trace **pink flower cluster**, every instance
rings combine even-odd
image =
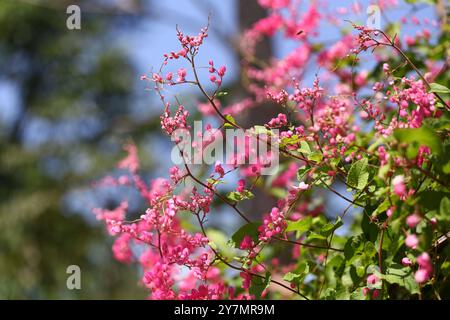
[[[207,214],[212,200],[213,192],[206,187],[203,195],[194,188],[190,194],[189,198],[185,200],[180,196],[173,195],[173,191],[184,174],[176,167],[171,169],[172,183],[162,179],[155,179],[149,188],[138,176],[139,163],[134,145],[126,145],[128,156],[120,162],[119,166],[130,170],[134,178],[135,186],[148,203],[149,207],[141,217],[133,222],[126,221],[126,212],[128,208],[128,203],[124,202],[114,210],[109,210],[97,208],[93,210],[99,220],[104,220],[110,233],[117,236],[113,246],[113,253],[117,260],[126,263],[139,262],[144,269],[142,281],[151,291],[151,299],[221,299],[227,288],[221,281],[217,274],[218,269],[212,266],[213,254],[208,246],[209,239],[201,233],[191,233],[181,227],[177,216],[179,211],[189,211],[194,215]],[[182,270],[190,270],[187,274]],[[141,251],[140,256],[135,256]]]
[[[181,129],[187,129],[190,127],[187,123],[187,119],[189,112],[183,108],[185,106],[180,105],[174,116],[171,116],[171,113],[169,109],[169,105],[167,103],[164,114],[160,116],[161,122],[161,126],[164,132],[171,136],[176,130]]]
[[[428,253],[424,252],[418,257],[417,258],[417,263],[419,267],[415,274],[415,280],[419,283],[421,284],[429,280],[432,275],[433,271],[433,268],[430,256],[429,257]]]
[[[282,127],[287,125],[287,118],[285,114],[279,113],[277,117],[270,120],[267,124],[268,127],[273,128],[277,128]]]
[[[268,242],[271,238],[283,233],[287,225],[284,215],[277,207],[273,207],[270,214],[263,216],[263,224],[258,228],[259,234],[259,240],[263,242]]]
[[[221,66],[219,69],[215,69],[213,60],[210,60],[209,62],[209,66],[210,80],[211,82],[217,84],[217,86],[220,86],[222,82],[222,80],[224,76],[226,71],[226,67],[225,66]]]

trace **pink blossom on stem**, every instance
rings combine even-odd
[[[416,235],[414,234],[408,234],[405,241],[406,246],[412,248],[412,249],[416,249],[419,243],[419,241]]]
[[[409,215],[406,219],[406,223],[410,228],[414,228],[419,224],[422,219],[421,216],[416,213],[413,213],[415,214]]]
[[[367,283],[371,285],[372,285],[376,284],[379,280],[377,276],[374,274],[372,274],[368,276],[367,279]]]
[[[404,176],[402,175],[397,175],[392,181],[393,187],[394,189],[394,193],[400,197],[404,197],[407,195],[406,186],[404,180]]]
[[[236,191],[239,192],[243,192],[245,189],[245,181],[244,179],[240,179],[239,181],[238,179],[238,185]]]
[[[180,68],[177,73],[178,75],[177,82],[184,82],[185,80],[185,79],[187,72],[185,68]]]
[[[415,274],[415,281],[421,284],[424,283],[429,280],[432,275],[433,271],[433,267],[431,259],[428,253],[427,252],[423,252],[420,256],[417,257],[417,264],[419,265],[419,269],[417,270]]]
[[[269,215],[265,215],[263,219],[263,224],[258,228],[259,234],[259,240],[263,242],[268,242],[271,238],[280,234],[284,231],[287,225],[285,218],[282,212],[278,208],[274,207],[271,211]]]
[[[410,266],[412,263],[410,259],[406,257],[404,257],[403,259],[402,257],[401,263],[402,261],[402,265],[406,266]]]

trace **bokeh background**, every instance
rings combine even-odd
[[[91,183],[109,174],[114,174],[114,164],[123,156],[122,145],[130,141],[138,145],[144,175],[147,180],[166,175],[169,165],[170,147],[168,139],[160,134],[159,121],[161,106],[156,97],[139,78],[159,67],[163,53],[178,48],[174,26],[178,23],[186,33],[197,33],[211,15],[211,31],[199,59],[213,58],[216,65],[226,64],[228,70],[224,85],[236,100],[243,95],[239,67],[239,54],[235,48],[240,32],[265,14],[255,0],[162,0],[0,0],[0,298],[5,299],[116,299],[145,298],[145,290],[138,285],[140,274],[137,267],[124,265],[114,260],[111,251],[112,240],[90,211],[97,206],[115,207],[123,197],[131,199],[131,213],[138,214],[145,209],[135,193],[125,189],[93,188]],[[383,13],[383,23],[395,23],[402,16],[414,13],[420,18],[437,16],[434,8],[422,3],[406,4],[399,0],[397,9]],[[257,55],[262,59],[282,56],[294,45],[281,38],[259,45]],[[80,266],[82,273],[82,290],[68,290],[66,286],[66,267],[74,264]],[[68,30],[66,26],[66,7],[75,3],[81,7],[81,30]],[[338,37],[340,31],[335,25],[325,25],[318,37],[325,42],[331,42]],[[216,219],[226,229],[233,230],[237,222],[221,208]],[[356,1],[329,1],[328,10],[338,12]],[[193,105],[200,99],[196,92],[185,89],[184,98]],[[330,196],[329,212],[340,211],[340,204]],[[258,121],[260,114],[242,114],[243,121]],[[308,68],[306,77],[312,77],[319,69],[313,65]],[[354,17],[355,22],[364,22],[367,16]],[[414,25],[401,32],[415,33]],[[364,12],[370,1],[360,1]],[[255,208],[268,203],[249,203]],[[270,118],[270,110],[262,116]]]

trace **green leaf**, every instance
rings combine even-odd
[[[293,145],[298,143],[300,139],[298,135],[292,135],[294,136],[282,138],[281,143],[280,141],[280,146],[283,147],[289,145]]]
[[[312,152],[312,153],[308,155],[308,159],[317,163],[321,162],[323,158],[323,155],[321,153],[317,152]]]
[[[448,94],[450,93],[450,89],[446,87],[443,85],[436,83],[431,83],[430,86],[431,92],[437,93],[441,93]]]
[[[296,283],[301,283],[305,277],[309,272],[309,265],[305,262],[303,262],[296,268],[295,272],[289,272],[284,275],[283,280]]]
[[[302,276],[299,274],[294,273],[290,272],[289,272],[284,275],[283,280],[291,282],[293,282]]]
[[[445,197],[441,200],[440,205],[440,214],[444,216],[450,216],[450,202],[449,198]]]
[[[447,197],[450,198],[450,193],[445,192],[441,191],[436,191],[426,190],[428,191],[423,191],[418,193],[419,203],[422,207],[430,211],[440,209],[441,202],[443,198]]]
[[[369,146],[367,150],[370,152],[372,152],[376,150],[378,146],[384,143],[385,143],[386,138],[382,137],[381,137],[377,139],[374,143]]]
[[[216,95],[216,97],[220,97],[228,95],[228,92],[224,91],[220,91],[222,92],[218,92]]]
[[[373,257],[377,254],[377,251],[373,243],[369,241],[367,241],[364,246],[364,252],[363,250],[364,255],[368,257],[369,259]]]
[[[303,140],[303,141],[300,142],[300,148],[297,149],[297,151],[305,154],[310,154],[311,152],[310,146],[309,146],[308,142]]]
[[[304,166],[300,168],[299,168],[297,172],[297,180],[299,181],[303,181],[304,179],[304,178],[312,168],[311,167]]]
[[[321,227],[320,234],[326,237],[328,237],[333,232],[344,224],[340,216],[338,216],[336,222],[334,223],[328,223]]]
[[[258,234],[259,236],[258,228],[260,224],[261,223],[253,222],[244,225],[235,232],[232,236],[232,240],[234,243],[234,247],[239,247],[243,239],[246,235],[250,236],[254,242],[258,242]]]
[[[362,251],[364,247],[364,238],[363,234],[358,234],[360,235],[350,237],[346,243],[344,249],[344,255],[346,260],[350,260],[357,253],[363,252]]]
[[[234,126],[232,124],[236,125],[236,120],[232,117],[234,116],[229,115],[225,115],[225,118],[230,122],[225,122],[224,124],[224,128],[233,128]]]
[[[206,232],[207,236],[209,240],[209,244],[213,249],[218,250],[219,250],[220,254],[225,257],[231,259],[234,257],[235,253],[236,250],[227,246],[227,242],[228,238],[223,232],[215,229],[212,229],[208,228]]]
[[[357,266],[356,269],[356,273],[359,278],[362,278],[365,274],[365,267],[360,265],[361,266]]]
[[[269,286],[271,279],[271,275],[268,271],[267,273],[266,271],[265,278],[263,278],[252,276],[251,284],[249,288],[249,293],[253,295],[257,298],[260,298],[263,291]]]
[[[389,171],[391,167],[390,163],[388,163],[382,166],[381,165],[378,172],[378,176],[380,179],[384,179]]]
[[[350,300],[366,300],[367,298],[367,296],[363,294],[363,288],[357,288],[355,291],[350,294]]]
[[[243,200],[252,199],[254,196],[252,192],[248,190],[244,190],[243,192],[232,191],[227,195],[227,199],[232,200],[230,201],[238,202]]]
[[[375,216],[380,214],[388,210],[390,206],[390,203],[389,198],[386,198],[377,208],[376,210],[372,212],[372,216]]]
[[[450,161],[448,162],[442,167],[442,171],[446,174],[450,174]]]
[[[369,217],[375,208],[373,208],[368,206],[363,210],[365,211],[363,215],[362,214],[361,228],[363,232],[365,238],[370,241],[376,241],[376,240],[378,236],[379,230],[376,224],[371,221]]]
[[[400,142],[409,144],[416,143],[420,146],[426,146],[430,148],[434,153],[440,154],[442,151],[442,146],[438,136],[430,129],[425,127],[413,129],[410,128],[406,129],[395,129],[394,134],[395,138]],[[411,156],[416,157],[413,153]]]
[[[410,267],[404,267],[398,264],[394,264],[386,270],[386,274],[380,274],[379,272],[375,272],[377,276],[391,284],[397,284],[405,288],[412,294],[416,294],[420,292],[419,286],[415,280],[413,272]]]
[[[332,288],[326,288],[326,289],[323,293],[321,297],[321,299],[328,300],[336,300],[336,290]]]
[[[315,240],[326,240],[327,237],[316,233],[314,232],[310,232],[310,233],[307,238],[308,241]]]
[[[367,158],[364,158],[360,160],[355,162],[351,167],[348,174],[347,181],[348,185],[359,190],[362,190],[367,185],[369,177],[368,165],[368,161]]]
[[[312,222],[312,218],[311,216],[307,216],[307,217],[297,221],[288,221],[288,224],[286,230],[288,232],[292,231],[296,231],[303,232],[308,231],[311,226]]]

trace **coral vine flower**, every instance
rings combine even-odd
[[[402,257],[401,263],[402,261],[402,265],[406,266],[410,266],[412,263],[410,259],[406,257],[404,257],[403,259]]]
[[[406,220],[406,224],[411,228],[415,228],[420,222],[422,218],[421,217],[421,216],[416,213],[413,214],[408,216]]]
[[[407,195],[406,186],[404,180],[404,176],[402,175],[400,175],[393,178],[392,182],[394,189],[394,193],[400,197],[404,197]]]
[[[367,283],[372,285],[376,284],[379,280],[377,276],[373,274],[372,274],[368,276],[367,279]]]
[[[406,246],[407,246],[413,249],[416,249],[419,243],[419,241],[416,235],[414,234],[408,234],[405,241]]]
[[[423,283],[429,280],[433,272],[433,268],[430,256],[429,257],[428,253],[424,252],[419,256],[417,258],[417,264],[419,265],[419,269],[417,270],[415,274],[415,278],[416,282],[421,283]]]

